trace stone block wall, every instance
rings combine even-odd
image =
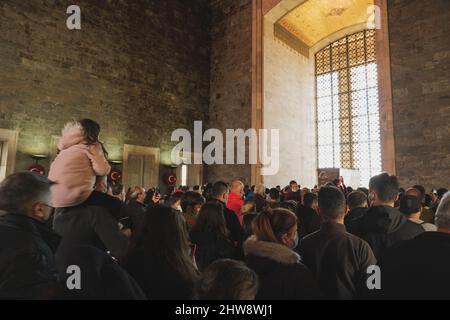
[[[388,5],[393,100],[395,146],[396,150],[396,163],[397,173],[403,186],[410,186],[417,183],[422,184],[428,188],[450,187],[450,50],[450,1],[444,0],[421,1],[417,0],[389,0]]]

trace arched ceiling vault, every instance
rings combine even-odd
[[[340,30],[348,28],[352,26],[367,22],[372,14],[374,2],[373,0],[306,0],[299,4],[278,20],[275,24],[275,34],[282,40],[294,47],[306,56],[309,49],[324,39]]]

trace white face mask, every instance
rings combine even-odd
[[[176,208],[176,210],[180,211],[181,212],[182,212],[182,208],[181,205],[178,205]]]

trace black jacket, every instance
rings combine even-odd
[[[57,234],[47,227],[47,225],[25,216],[12,214],[6,214],[0,218],[0,295],[2,298],[19,299],[50,299],[57,298],[61,292],[58,282],[58,274],[55,263],[54,254],[59,244],[60,238]]]
[[[277,243],[258,241],[253,235],[244,244],[244,250],[248,267],[252,269],[257,273],[259,280],[259,289],[256,299],[261,300],[302,300],[321,299],[322,295],[312,273],[300,261],[299,255],[285,246]]]
[[[344,223],[347,228],[349,227],[351,221],[361,217],[367,213],[368,209],[368,208],[357,207],[348,212],[344,219]]]
[[[84,246],[93,246],[100,250],[105,252],[109,251],[115,257],[119,259],[125,257],[128,247],[128,239],[120,233],[117,220],[105,209],[101,207],[87,206],[89,207],[80,206],[78,207],[56,209],[53,224],[55,231],[63,237],[60,245],[56,254],[56,258],[58,269],[62,272],[67,265],[67,260],[73,247]]]
[[[386,252],[382,259],[381,270],[382,277],[381,284],[380,298],[387,299],[441,299],[450,300],[450,234],[435,232],[425,232],[413,239],[399,243],[388,250]]]
[[[302,238],[309,234],[310,234],[320,229],[321,222],[322,222],[320,217],[313,208],[305,207],[303,204],[299,204],[295,212],[298,219],[298,229],[299,237]]]
[[[80,269],[80,280],[81,288],[78,290],[70,290],[66,288],[64,299],[91,300],[144,300],[147,298],[134,279],[108,254],[94,247],[87,246],[71,247],[67,262],[68,265],[77,265]],[[65,284],[69,277],[73,276],[75,273],[65,273],[63,279]]]
[[[235,213],[231,210],[227,208],[225,203],[216,199],[212,199],[207,202],[210,202],[219,203],[222,207],[225,220],[227,228],[230,232],[230,240],[235,243],[239,246],[241,246],[244,240],[244,232],[239,220],[239,219]]]
[[[315,276],[324,294],[330,299],[335,299],[350,300],[364,297],[366,292],[367,268],[372,265],[376,265],[376,259],[369,245],[363,240],[347,232],[344,225],[326,222],[322,224],[320,230],[307,236],[300,242],[298,250],[303,261]]]
[[[385,251],[387,249],[399,241],[411,239],[424,232],[423,227],[415,223],[410,221],[399,211],[393,207],[385,206],[374,206],[369,209],[365,215],[350,222],[349,225],[349,232],[362,238],[368,242],[372,249],[378,262]]]
[[[215,261],[221,259],[237,259],[238,257],[237,250],[234,246],[228,239],[219,237],[217,234],[210,232],[204,231],[206,232],[196,231],[195,230],[190,232],[190,239],[192,243],[196,245],[196,249],[195,254],[197,265],[200,271],[204,270],[208,266]]]
[[[145,205],[138,202],[134,200],[130,200],[130,202],[124,206],[121,213],[123,217],[129,217],[131,220],[131,229],[135,232],[143,221],[147,211],[148,207]]]
[[[194,295],[194,288],[196,279],[189,279],[184,277],[177,271],[175,267],[163,262],[161,259],[149,256],[148,251],[143,247],[131,248],[124,266],[129,273],[137,282],[149,300],[191,300]]]

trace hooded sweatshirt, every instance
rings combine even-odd
[[[408,240],[414,238],[425,231],[420,225],[408,220],[400,211],[392,207],[386,206],[374,206],[369,209],[366,214],[356,219],[349,222],[349,232],[354,234],[362,238],[368,242],[372,249],[378,262],[381,258],[386,249],[399,242],[404,240]]]
[[[81,126],[76,124],[72,124],[65,127],[62,132],[62,136],[58,144],[58,149],[60,152],[50,167],[49,179],[58,183],[52,187],[52,203],[54,207],[59,208],[76,206],[86,201],[94,190],[96,176],[104,176],[108,174],[111,169],[104,155],[102,148],[100,144],[87,145],[85,141],[84,132]]]

